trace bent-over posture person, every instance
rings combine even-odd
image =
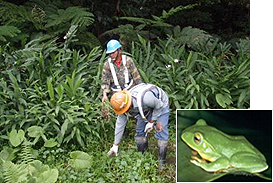
[[[157,141],[159,156],[159,167],[163,167],[165,163],[169,134],[168,132],[169,110],[169,103],[167,94],[160,88],[154,85],[142,83],[135,86],[129,90],[123,90],[119,92],[114,93],[110,101],[112,107],[114,111],[118,116],[116,121],[115,132],[115,138],[114,143],[112,147],[108,153],[109,156],[117,156],[118,152],[118,145],[121,141],[128,118],[129,115],[135,117],[137,121],[135,140],[136,140],[137,149],[143,153],[147,150],[148,146],[148,141],[147,136],[148,132],[154,129],[156,130],[155,137]]]

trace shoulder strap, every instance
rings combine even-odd
[[[145,116],[144,114],[142,105],[143,101],[143,97],[144,95],[147,91],[152,89],[153,88],[158,88],[154,85],[150,84],[146,84],[146,86],[144,87],[138,92],[136,100],[137,100],[137,104],[139,111],[139,112],[141,116],[144,121],[148,121]],[[160,96],[160,92],[159,90],[159,94]],[[160,97],[161,99],[161,96]]]
[[[129,75],[128,70],[126,66],[127,56],[126,55],[122,55],[122,61],[124,68],[124,72],[125,82],[125,86],[127,84],[128,86],[129,80]]]
[[[122,61],[124,68],[124,72],[125,84],[124,89],[128,89],[132,86],[133,82],[133,79],[130,80],[129,77],[129,73],[126,65],[127,61],[127,57],[126,55],[122,55]]]
[[[121,91],[121,88],[119,84],[115,70],[112,61],[111,63],[111,58],[108,58],[108,61],[111,72],[114,82],[114,83],[119,91],[120,89]]]
[[[124,66],[126,65],[127,57],[126,55],[122,55],[122,62]]]

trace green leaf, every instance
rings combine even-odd
[[[47,87],[49,94],[51,100],[54,101],[55,100],[54,95],[54,90],[52,85],[51,80],[50,78],[47,78]]]
[[[149,80],[146,74],[142,69],[138,69],[139,72],[144,81],[144,82],[149,83]]]
[[[28,135],[31,137],[35,137],[33,138],[38,137],[39,137],[43,134],[44,134],[42,127],[38,126],[32,126],[27,129],[28,133]]]
[[[63,97],[63,93],[64,89],[62,85],[58,85],[58,87],[56,89],[57,93],[59,97],[59,101],[58,99],[59,103],[61,101]]]
[[[62,126],[61,127],[61,133],[63,137],[66,131],[68,126],[69,120],[66,119]]]
[[[20,88],[17,80],[15,76],[10,72],[8,72],[10,80],[11,80],[13,84],[12,85],[14,89],[14,96],[19,97],[20,95]]]
[[[91,165],[91,156],[84,152],[80,151],[74,151],[70,153],[70,157],[73,159],[70,159],[69,163],[73,168],[80,169],[89,168]]]
[[[77,140],[82,147],[84,147],[84,143],[82,139],[80,130],[77,128],[76,131],[76,136]]]
[[[185,90],[185,93],[188,93],[188,90],[192,88],[194,85],[195,84],[190,84],[190,86],[189,84]]]
[[[52,169],[45,171],[39,175],[38,179],[37,177],[37,182],[44,183],[55,183],[57,181],[58,175],[58,170],[56,169]]]
[[[48,165],[42,165],[44,164],[40,161],[38,160],[34,160],[30,162],[29,165],[33,167],[35,170],[36,171],[32,172],[34,176],[35,175],[35,173],[38,178],[39,174],[41,174],[41,173],[50,169]]]
[[[4,161],[12,161],[14,158],[14,150],[11,148],[7,148],[3,147],[5,148],[0,152],[0,166],[1,164],[2,159]]]
[[[201,104],[205,103],[206,106],[209,106],[209,103],[206,97],[201,93]],[[207,108],[205,106],[201,108]]]
[[[192,56],[192,52],[190,52],[187,59],[186,63],[187,67],[187,69],[190,69],[190,64]]]
[[[16,27],[12,26],[8,26],[4,25],[5,26],[0,26],[0,41],[2,41],[6,42],[7,41],[6,37],[7,39],[8,37],[8,41],[10,37],[14,37],[18,35],[21,31]]]
[[[58,143],[54,140],[56,139],[51,138],[51,139],[45,141],[44,146],[47,147],[53,147],[57,145]]]
[[[224,94],[218,94],[220,93],[216,94],[216,100],[219,105],[224,108],[225,108],[233,102],[228,98],[229,97],[222,95]]]
[[[174,103],[175,107],[178,109],[182,108],[181,107],[181,104],[180,106],[179,101],[175,100]]]
[[[18,134],[16,129],[13,129],[9,134],[9,140],[11,144],[15,147],[16,147],[22,143],[25,138],[25,133],[21,128],[18,132]]]

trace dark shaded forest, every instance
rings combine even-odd
[[[203,30],[210,34],[218,37],[224,41],[236,41],[240,38],[249,37],[250,31],[250,0],[183,0],[185,1],[175,0],[168,1],[160,0],[130,0],[126,1],[122,0],[108,1],[89,0],[51,1],[32,1],[23,0],[19,1],[6,1],[14,4],[18,6],[24,6],[27,10],[31,11],[30,22],[24,21],[27,31],[36,32],[38,28],[46,32],[50,30],[45,26],[49,16],[53,12],[53,8],[65,9],[73,6],[84,8],[84,10],[93,14],[91,23],[86,24],[85,30],[93,34],[84,38],[90,38],[90,42],[95,45],[100,44],[105,45],[106,41],[113,37],[130,41],[136,37],[131,34],[132,30],[143,35],[150,40],[154,40],[158,37],[163,38],[176,26],[183,28],[189,26]],[[0,13],[2,17],[0,20],[2,25],[16,25],[16,21],[6,20],[3,16],[7,18],[17,18],[13,16],[11,17],[4,13],[4,7]],[[36,21],[31,21],[32,17]],[[25,27],[22,24],[20,28]],[[12,15],[12,11],[8,13]],[[65,26],[65,22],[61,23]]]

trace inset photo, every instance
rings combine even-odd
[[[258,182],[267,181],[272,182],[272,110],[181,110],[176,110],[177,140],[177,182],[197,182],[220,181],[238,182],[253,181]]]

